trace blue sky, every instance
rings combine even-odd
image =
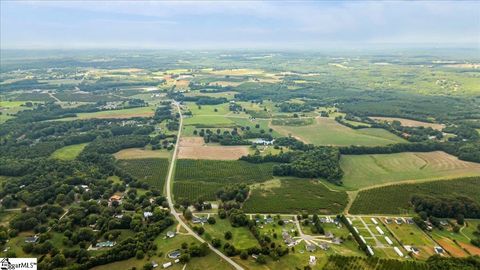
[[[285,2],[263,1],[199,1],[193,2],[125,1],[7,1],[1,0],[0,43],[2,49],[29,48],[135,48],[156,48],[201,49],[208,48],[253,48],[268,49],[293,48],[302,49],[331,48],[393,45],[398,47],[414,45],[480,47],[480,2],[414,1],[322,1],[318,2],[306,1]]]

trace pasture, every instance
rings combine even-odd
[[[273,129],[285,136],[291,135],[307,143],[311,143],[317,145],[324,145],[347,146],[352,145],[375,146],[406,142],[405,140],[383,129],[374,128],[356,129],[349,128],[338,123],[334,119],[318,117],[312,125],[302,126],[282,126],[270,125]]]
[[[244,205],[243,208],[245,212],[256,213],[295,213],[306,209],[309,213],[326,214],[331,214],[340,213],[344,208],[348,200],[346,192],[330,190],[320,182],[316,180],[300,179],[294,178],[281,179],[278,183],[270,183],[266,185],[256,185],[251,192],[251,195]]]
[[[237,249],[245,250],[249,248],[258,246],[258,242],[252,234],[247,227],[232,227],[228,219],[221,219],[217,216],[214,216],[216,220],[216,223],[212,225],[208,224],[208,223],[203,226],[205,230],[204,238],[208,241],[215,238],[220,239],[224,242],[227,242],[234,245]],[[224,235],[229,230],[232,234],[232,239],[228,240],[225,240]]]
[[[180,159],[196,159],[219,160],[236,160],[245,155],[249,154],[249,146],[232,146],[210,145],[205,144],[203,137],[182,137],[180,141],[178,157]]]
[[[59,149],[52,153],[51,157],[54,158],[64,160],[72,160],[74,159],[81,153],[88,143],[81,143],[83,144],[78,144],[66,146]]]
[[[480,164],[476,163],[459,160],[458,158],[441,151],[436,152],[416,153],[407,152],[403,153],[366,155],[341,155],[340,164],[344,174],[342,180],[345,186],[349,188],[362,188],[374,185],[384,184],[407,180],[422,180],[448,178],[455,178],[480,175]]]
[[[445,127],[445,125],[436,123],[431,123],[419,121],[408,119],[403,118],[385,117],[370,117],[370,118],[380,122],[389,122],[398,121],[400,122],[402,126],[413,127],[423,127],[428,128],[426,127],[431,127],[432,129],[441,130]]]
[[[477,195],[480,194],[480,177],[474,177],[461,179],[432,181],[421,183],[414,183],[398,185],[391,185],[360,191],[348,212],[352,214],[404,214],[413,212],[410,202],[412,196],[416,194],[421,194],[433,196],[468,196],[480,203],[480,197]]]
[[[169,158],[170,156],[170,152],[166,150],[153,150],[137,148],[129,148],[127,149],[123,149],[113,154],[113,156],[117,159],[135,159],[154,158]]]
[[[9,119],[14,118],[16,113],[20,111],[29,109],[33,109],[33,107],[29,107],[25,106],[26,101],[0,101],[0,123],[2,123],[8,120]]]
[[[168,159],[164,158],[147,158],[143,159],[139,159],[119,160],[118,165],[122,168],[128,173],[140,181],[146,182],[151,186],[162,190],[166,179],[169,163]]]

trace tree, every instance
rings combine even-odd
[[[180,262],[184,264],[188,262],[189,262],[190,258],[190,255],[187,253],[185,253],[181,255],[179,259]]]
[[[136,253],[136,258],[140,260],[141,259],[143,259],[145,254],[144,253],[142,250],[138,250]]]
[[[190,209],[186,208],[184,212],[184,215],[185,219],[190,220],[193,218],[193,215]]]
[[[248,253],[246,251],[242,251],[240,254],[240,258],[243,260],[246,260],[248,257]]]
[[[226,240],[228,240],[232,239],[233,236],[232,233],[233,232],[227,231],[224,236]]]
[[[216,223],[216,221],[214,217],[210,216],[207,220],[208,223],[212,225]]]
[[[261,254],[259,255],[258,256],[256,260],[257,263],[262,264],[266,264],[267,260],[266,261],[266,256]]]
[[[60,253],[56,255],[52,258],[52,266],[56,267],[54,268],[58,268],[61,267],[66,266],[66,259],[64,255]]]
[[[212,246],[216,248],[217,248],[221,247],[222,243],[220,239],[216,238],[213,238],[215,239],[212,239]]]

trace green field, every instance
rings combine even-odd
[[[305,209],[308,213],[326,214],[331,214],[340,213],[344,208],[348,200],[345,192],[328,190],[328,188],[318,181],[305,179],[289,178],[280,180],[276,183],[271,180],[264,185],[258,185],[252,190],[251,195],[242,208],[247,212],[256,213],[295,213]]]
[[[398,214],[411,213],[413,210],[410,203],[412,195],[421,194],[435,196],[450,196],[457,195],[462,196],[467,196],[480,202],[480,177],[474,177],[462,179],[433,181],[422,183],[414,184],[392,185],[360,191],[352,205],[349,212],[352,214]]]
[[[405,140],[383,129],[374,128],[354,129],[349,128],[338,123],[334,120],[329,118],[317,118],[317,120],[314,124],[305,126],[271,126],[277,131],[285,136],[290,135],[294,136],[308,143],[312,143],[316,145],[334,145],[341,146],[356,145],[373,146],[386,145],[396,143],[406,142]]]
[[[0,101],[0,123],[2,123],[14,117],[13,115],[20,111],[29,109],[33,109],[33,107],[29,107],[23,106],[27,101]]]
[[[118,161],[118,165],[129,173],[134,177],[140,181],[143,181],[147,183],[151,186],[156,188],[163,189],[165,182],[168,170],[169,163],[168,159],[164,158],[149,158],[145,159],[136,159],[122,160]]]
[[[374,185],[382,184],[406,180],[421,180],[447,178],[454,178],[480,175],[480,164],[476,163],[462,161],[455,157],[442,152],[414,153],[407,152],[405,153],[366,155],[342,155],[340,162],[341,167],[344,172],[344,176],[342,180],[345,186],[351,188],[362,188]]]
[[[117,118],[121,119],[125,118],[142,117],[150,117],[154,115],[154,107],[137,107],[139,108],[134,108],[114,110],[108,110],[96,112],[88,113],[78,113],[76,117],[72,117],[57,119],[60,121],[66,121],[82,119],[86,119],[101,118],[105,119],[112,118]]]
[[[388,229],[394,236],[396,238],[400,240],[401,245],[408,245],[416,247],[421,251],[416,257],[423,259],[427,259],[427,258],[435,253],[433,247],[437,245],[428,235],[417,226],[413,224],[404,224],[398,225],[395,223],[391,223],[385,225]],[[406,252],[405,250],[402,251]]]
[[[227,219],[221,219],[217,217],[219,216],[214,216],[217,222],[213,225],[207,224],[204,225],[205,232],[204,237],[207,241],[211,241],[211,239],[216,238],[222,240],[222,242],[228,242],[234,246],[239,249],[246,249],[258,246],[258,242],[252,234],[247,227],[232,227],[230,223]],[[231,240],[225,240],[224,235],[227,230],[231,232],[233,236]]]
[[[81,153],[88,143],[81,143],[83,144],[78,144],[66,146],[59,149],[52,153],[52,157],[57,159],[66,160],[72,160],[74,159]]]

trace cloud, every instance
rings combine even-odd
[[[51,1],[9,2],[1,1],[1,45],[9,47],[38,43],[67,46],[81,43],[95,44],[99,46],[129,44],[172,44],[179,42],[187,43],[193,48],[206,45],[225,44],[247,44],[251,46],[270,44],[277,46],[299,44],[303,47],[315,47],[321,44],[332,44],[407,43],[462,43],[479,44],[480,20],[480,3],[472,2],[384,1],[386,2],[360,1],[321,2],[307,1],[278,2],[268,1],[98,1]]]

